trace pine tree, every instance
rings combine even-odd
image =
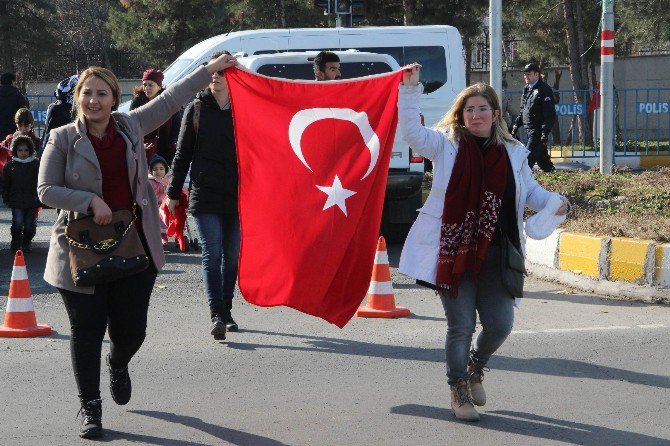
[[[1,71],[6,72],[16,72],[21,79],[30,56],[45,51],[52,50],[55,46],[56,39],[55,30],[50,26],[46,17],[54,12],[54,8],[48,0],[17,1],[0,0],[0,60],[2,64]],[[18,63],[21,59],[25,63]]]

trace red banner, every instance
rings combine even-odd
[[[265,77],[233,68],[226,71],[233,111],[239,166],[239,205],[242,236],[239,269],[239,288],[247,301],[260,306],[284,305],[324,319],[342,328],[351,319],[364,297],[369,286],[378,235],[390,159],[397,121],[397,88],[402,78],[401,72],[355,80],[318,82],[308,81],[289,81]]]

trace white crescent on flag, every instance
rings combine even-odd
[[[360,132],[371,155],[370,165],[365,173],[361,178],[362,181],[371,173],[378,161],[380,149],[380,142],[378,137],[370,125],[366,112],[357,112],[351,109],[345,108],[311,108],[299,111],[292,118],[288,130],[290,143],[293,150],[296,155],[305,166],[311,171],[313,171],[305,159],[301,146],[301,138],[308,126],[320,120],[327,119],[336,119],[349,121],[356,125]]]

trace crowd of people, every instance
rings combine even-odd
[[[111,346],[105,358],[110,377],[110,392],[115,403],[124,405],[131,399],[132,387],[128,365],[145,340],[150,297],[158,273],[166,262],[164,246],[168,241],[167,222],[159,216],[176,212],[186,194],[188,210],[193,216],[202,242],[202,274],[211,323],[208,330],[215,340],[225,339],[227,332],[239,330],[232,313],[240,243],[237,159],[234,124],[225,71],[238,62],[226,51],[213,54],[209,62],[165,89],[161,70],[146,69],[127,114],[118,111],[122,92],[116,76],[106,68],[92,67],[59,83],[47,113],[46,129],[41,141],[35,136],[28,102],[13,84],[15,78],[3,75],[0,101],[13,101],[13,127],[9,129],[0,112],[0,132],[9,153],[1,152],[5,204],[12,208],[11,249],[29,251],[40,207],[58,208],[43,278],[60,292],[70,321],[72,364],[83,416],[79,433],[84,439],[102,436],[102,403],[100,389],[102,342],[107,330]],[[433,188],[407,238],[400,261],[400,271],[437,292],[447,318],[446,353],[447,381],[451,391],[451,408],[458,419],[474,421],[480,418],[474,406],[487,403],[482,378],[489,358],[501,346],[513,327],[515,298],[522,297],[506,283],[504,263],[509,249],[524,256],[523,217],[525,207],[541,210],[552,197],[564,201],[555,214],[566,214],[568,201],[539,187],[530,168],[542,156],[529,157],[529,151],[509,133],[497,95],[491,87],[480,83],[465,88],[435,128],[423,127],[420,117],[420,64],[405,66],[398,102],[400,136],[418,153],[433,161]],[[121,272],[90,285],[79,285],[72,270],[73,244],[66,227],[84,217],[101,226],[114,225],[119,211],[131,211],[139,242],[148,262],[141,270],[128,274]],[[339,58],[332,52],[321,52],[314,61],[315,81],[329,81],[341,78]],[[477,313],[484,328],[472,344]],[[190,171],[188,192],[183,186]],[[514,122],[526,124],[526,115]],[[181,106],[195,96],[182,111]]]

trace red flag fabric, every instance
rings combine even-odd
[[[369,286],[378,235],[390,158],[396,129],[398,85],[403,77],[401,72],[350,80],[319,82],[275,79],[233,68],[226,70],[234,120],[239,168],[239,205],[241,228],[241,248],[239,264],[239,288],[248,302],[261,306],[284,305],[324,319],[342,328],[351,319],[364,297]]]

